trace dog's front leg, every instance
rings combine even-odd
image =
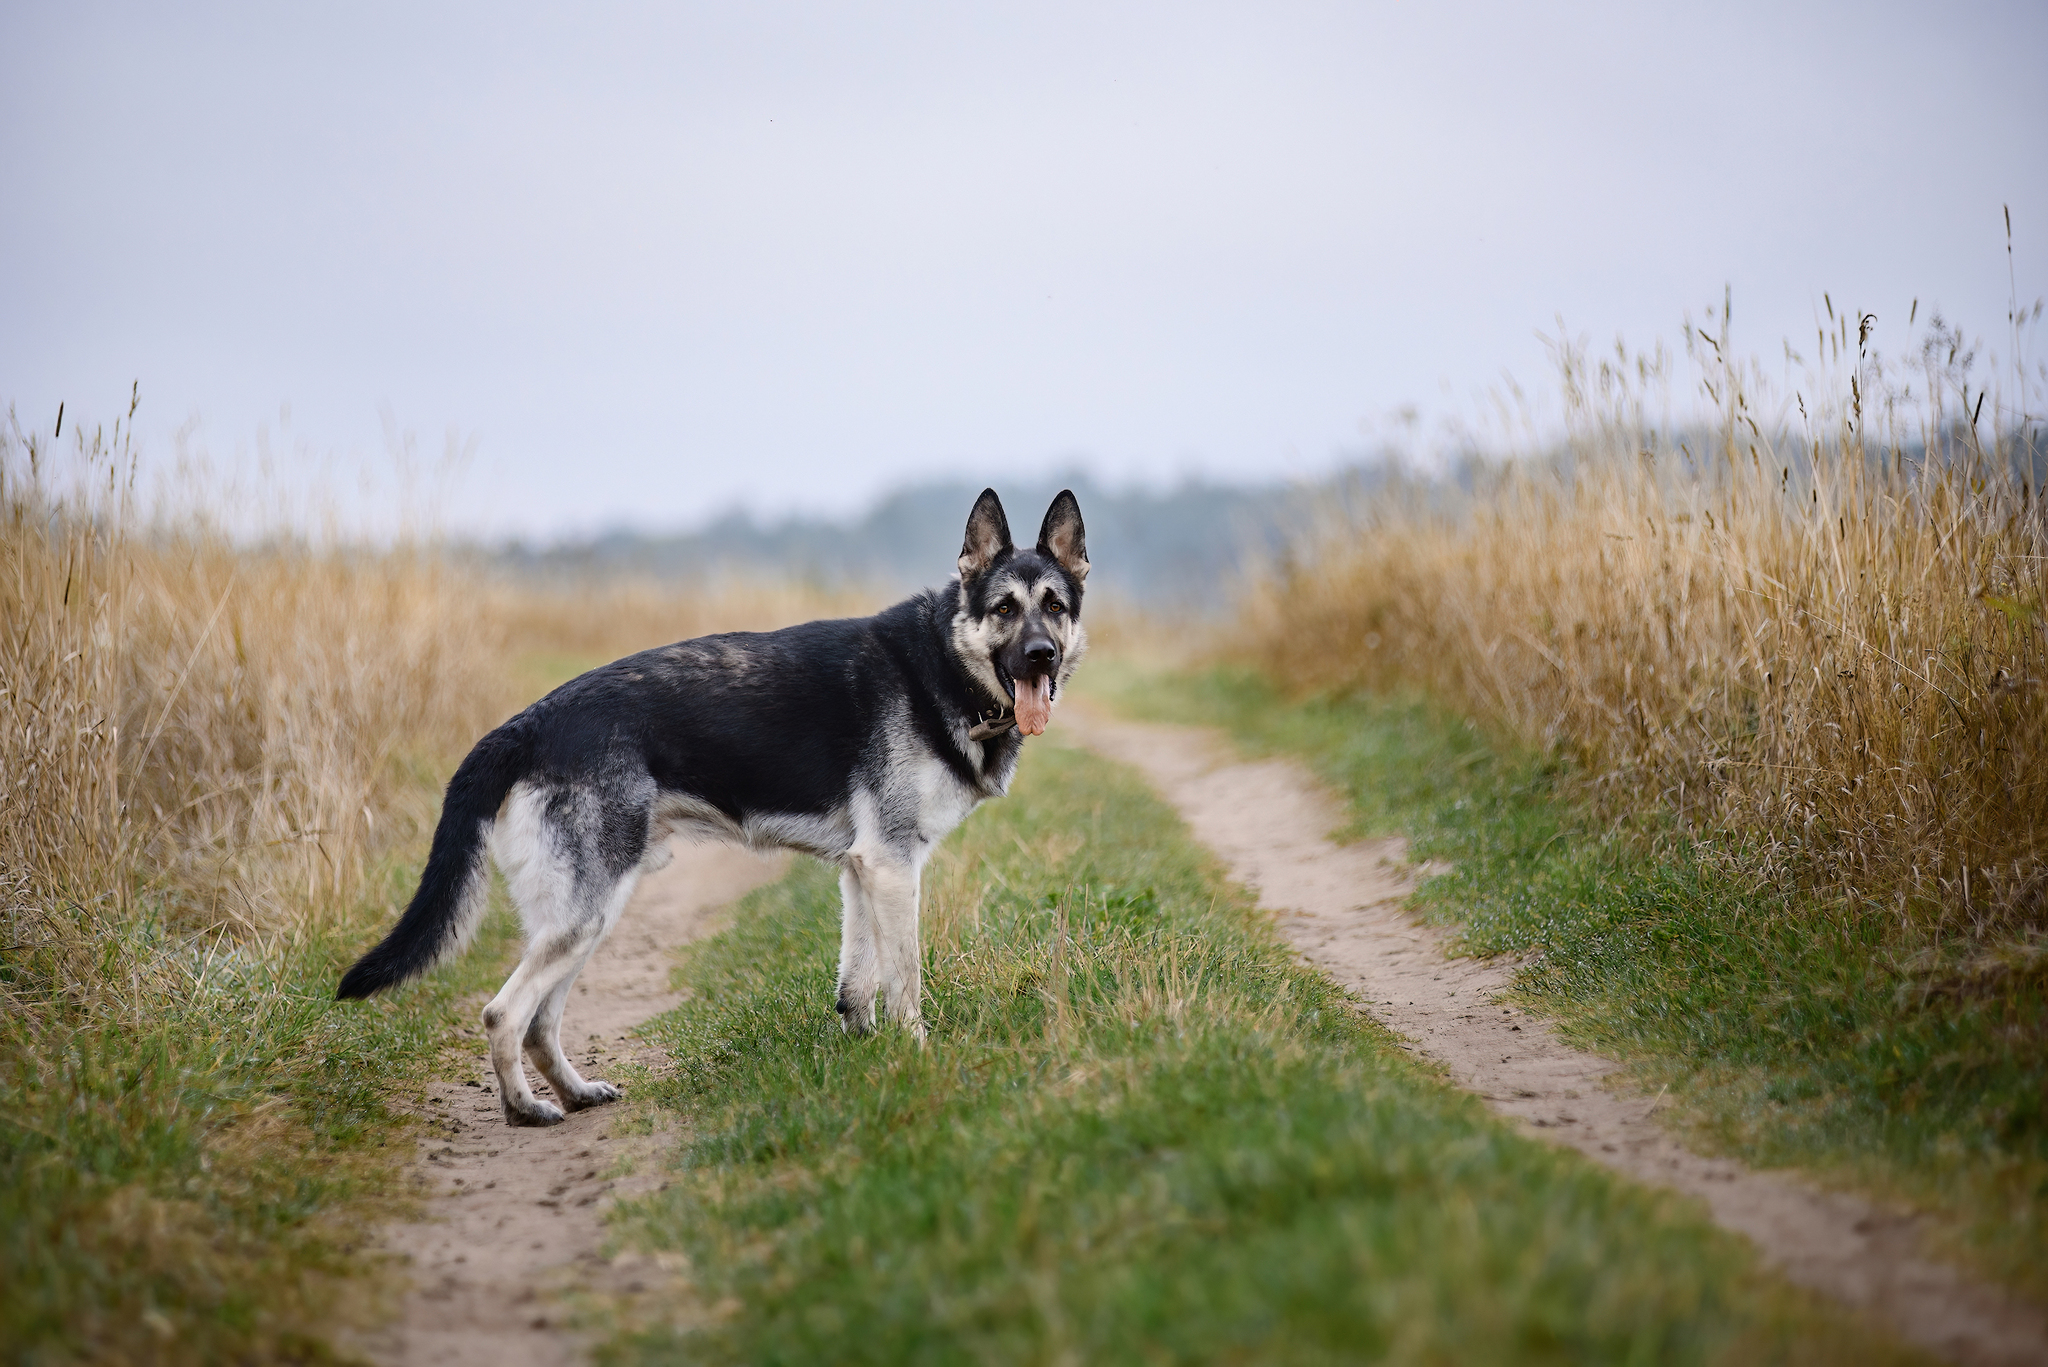
[[[836,1008],[841,1016],[843,1028],[850,1034],[867,1034],[875,1024],[875,1000],[880,984],[875,925],[870,903],[860,877],[861,857],[852,855],[840,878],[842,894],[842,947],[838,974]]]
[[[862,882],[874,922],[882,992],[889,1018],[923,1039],[926,1033],[921,1017],[921,952],[919,928],[920,869],[916,861],[891,854],[866,859],[862,871]]]

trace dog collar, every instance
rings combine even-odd
[[[1016,724],[1013,709],[1000,707],[978,714],[968,733],[970,739],[979,742],[985,742],[1014,728]]]

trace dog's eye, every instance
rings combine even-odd
[[[1014,610],[1013,606],[1010,602],[1006,601],[996,606],[995,611],[996,615],[1006,617],[1012,614]]]
[[[1056,599],[1048,599],[1045,606],[1048,613],[1056,615],[1064,612],[1064,605]]]

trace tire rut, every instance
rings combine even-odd
[[[562,1367],[587,1360],[589,1345],[571,1322],[575,1298],[593,1295],[621,1300],[677,1288],[667,1269],[630,1256],[609,1262],[601,1256],[605,1212],[614,1201],[649,1191],[659,1182],[660,1152],[674,1143],[673,1133],[623,1134],[617,1105],[570,1114],[561,1124],[538,1130],[505,1125],[480,1028],[468,1026],[423,1106],[428,1118],[412,1180],[424,1204],[423,1218],[385,1227],[379,1246],[408,1264],[408,1286],[397,1319],[349,1346],[383,1367]],[[719,930],[730,903],[787,870],[788,858],[760,856],[735,847],[676,843],[672,863],[645,876],[615,929],[580,975],[564,1018],[562,1039],[581,1071],[598,1079],[622,1062],[653,1063],[634,1029],[684,1000],[669,987],[675,949]]]
[[[1905,1338],[1964,1367],[2004,1367],[2048,1363],[2048,1313],[1951,1266],[1920,1256],[1921,1220],[1847,1193],[1827,1191],[1790,1172],[1762,1170],[1689,1151],[1654,1116],[1662,1099],[1634,1091],[1617,1062],[1570,1047],[1544,1021],[1500,1000],[1512,988],[1514,961],[1446,957],[1446,934],[1407,915],[1404,900],[1431,870],[1410,864],[1400,837],[1338,845],[1326,834],[1344,825],[1343,804],[1300,764],[1287,758],[1244,762],[1220,733],[1119,720],[1096,708],[1067,704],[1061,726],[1077,742],[1142,772],[1239,882],[1255,891],[1295,950],[1361,999],[1370,1013],[1409,1039],[1414,1050],[1441,1063],[1456,1082],[1539,1137],[1574,1149],[1637,1180],[1700,1199],[1717,1224],[1747,1237],[1783,1276],[1887,1323]]]

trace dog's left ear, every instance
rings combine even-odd
[[[963,583],[970,581],[986,571],[998,556],[1014,548],[1005,513],[996,492],[990,487],[981,493],[969,516],[958,567]]]
[[[1037,549],[1055,560],[1079,581],[1085,581],[1090,567],[1085,544],[1085,531],[1077,499],[1071,490],[1063,490],[1054,500],[1047,512],[1038,537]]]

